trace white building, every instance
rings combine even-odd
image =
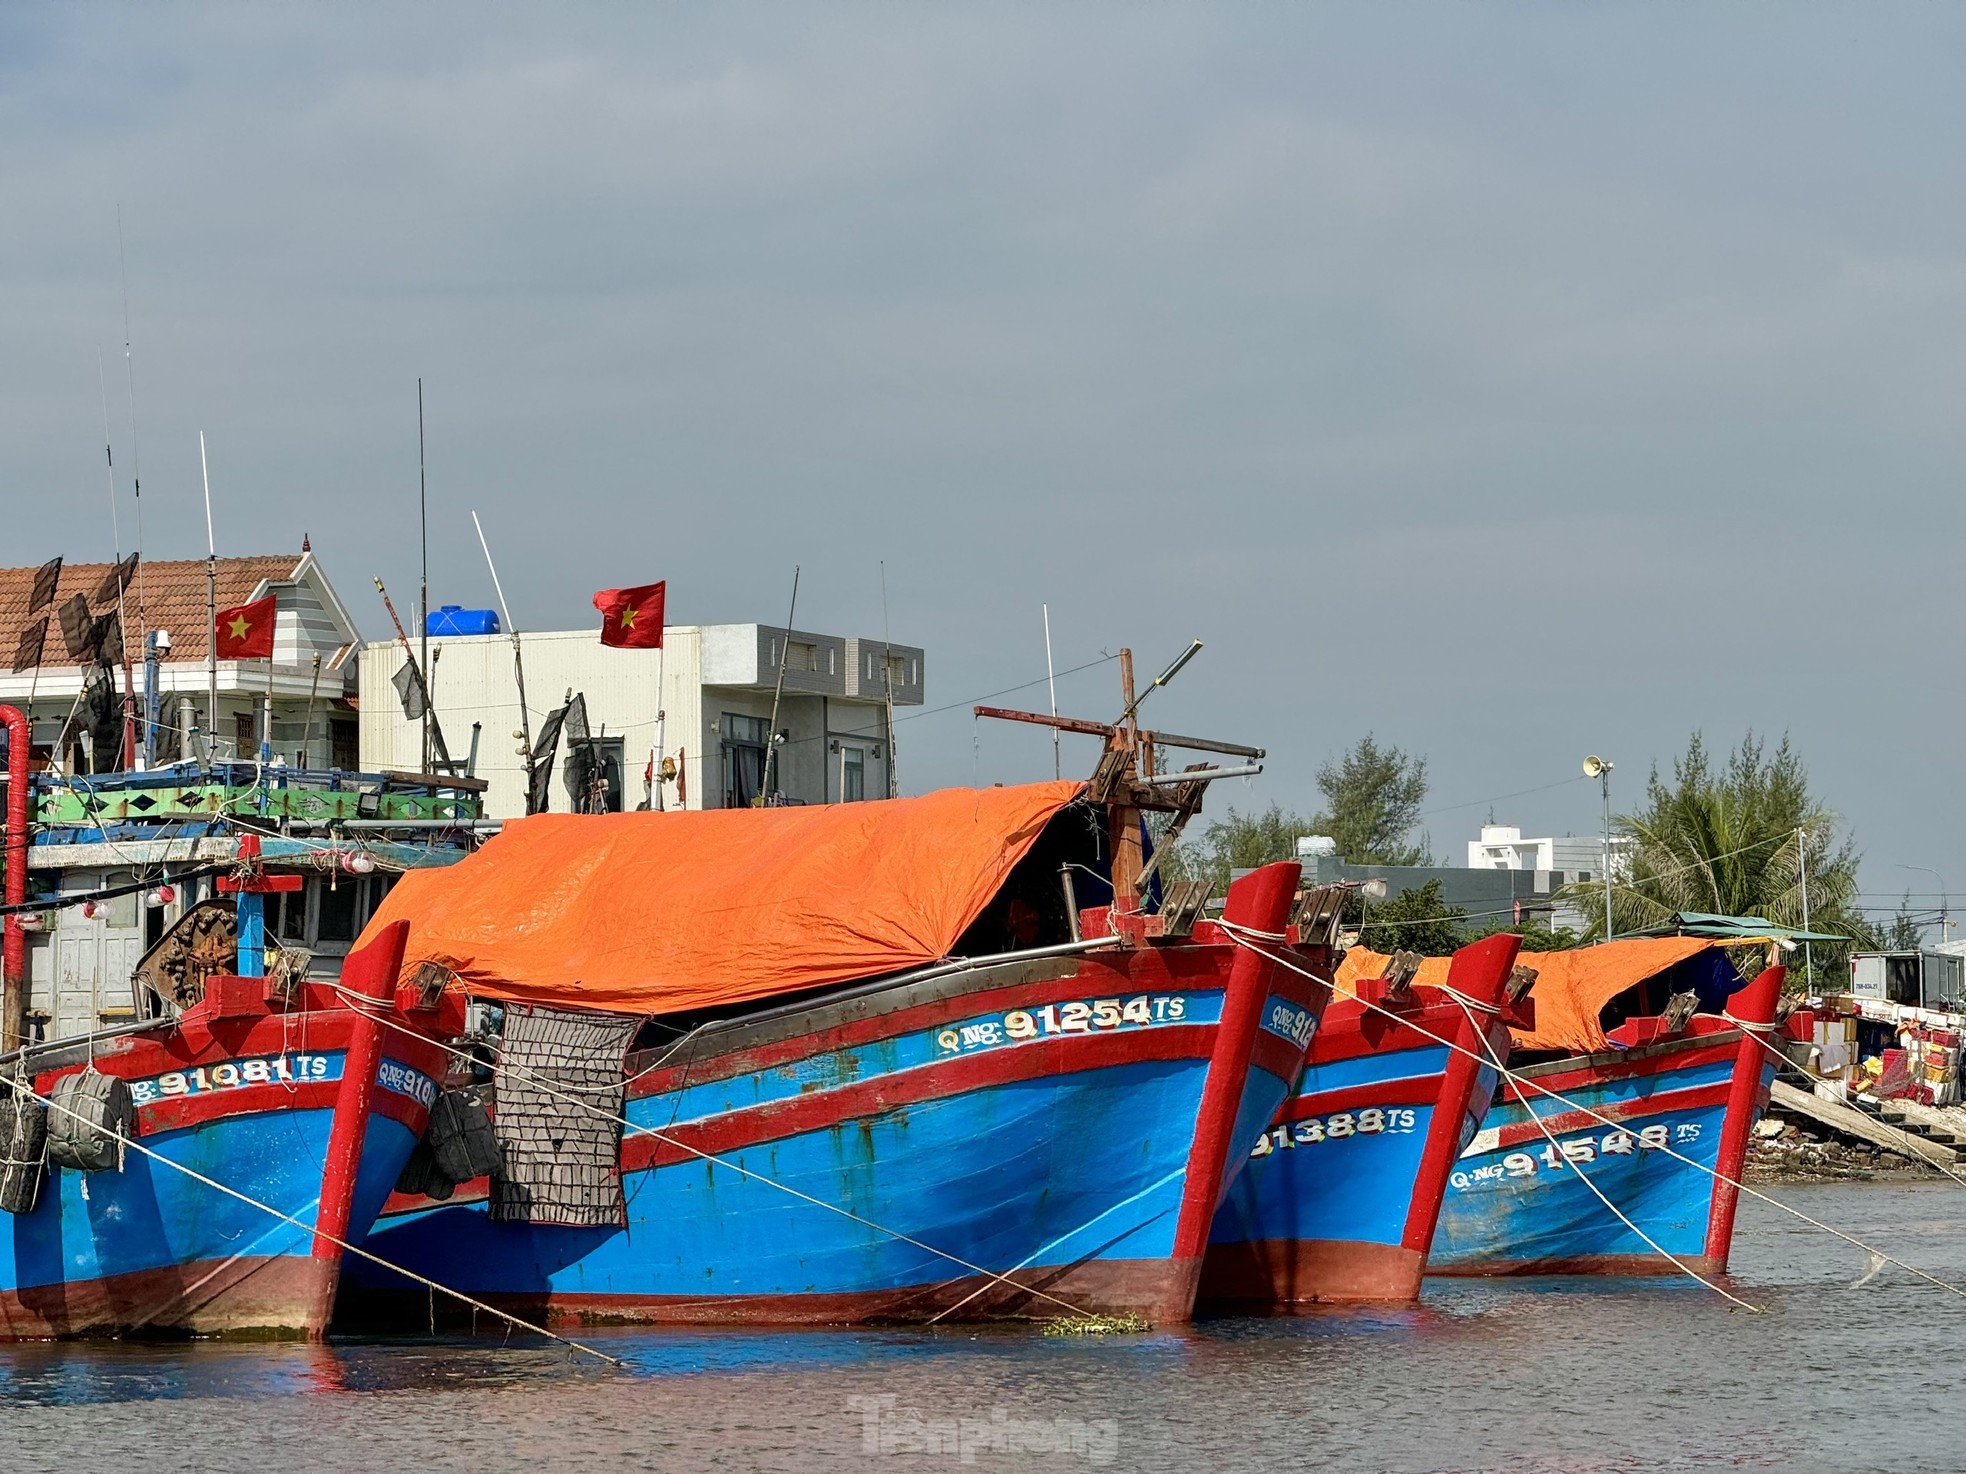
[[[191,758],[254,760],[270,705],[272,752],[297,768],[356,768],[357,724],[348,697],[361,636],[312,552],[216,559],[216,604],[223,609],[272,596],[277,600],[273,659],[221,660],[217,666],[217,711],[210,714],[208,659],[211,633],[205,560],[169,561],[138,565],[118,599],[114,567],[106,564],[62,565],[50,600],[35,609],[32,599],[36,567],[0,568],[0,701],[21,708],[30,718],[36,767],[55,759],[54,743],[64,741],[59,763],[71,773],[120,770],[125,669],[135,707],[137,755],[141,761],[146,702],[153,689],[145,658],[147,637],[157,634],[155,763]],[[115,663],[114,762],[98,761],[86,722],[87,704],[77,702],[89,672],[65,647],[59,611],[79,594],[92,618],[120,612],[121,639],[129,664]]]
[[[644,774],[656,764],[656,807],[700,809],[746,805],[764,782],[774,687],[785,661],[773,790],[796,804],[885,798],[893,759],[887,724],[888,687],[897,708],[923,702],[924,654],[921,648],[751,624],[666,627],[663,650],[626,650],[602,646],[596,629],[523,634],[520,641],[530,733],[572,693],[583,695],[612,810],[639,808],[649,798]],[[432,637],[430,687],[446,745],[454,761],[465,759],[479,727],[474,773],[487,782],[486,817],[513,818],[526,813],[524,762],[514,736],[521,726],[513,641],[508,634]],[[362,652],[360,667],[361,757],[371,770],[414,770],[421,764],[421,723],[407,718],[392,680],[405,660],[399,648],[377,644]],[[571,811],[565,742],[555,754],[549,810]],[[674,777],[662,777],[666,759],[675,762]]]
[[[1605,871],[1605,841],[1602,835],[1525,838],[1518,826],[1483,825],[1479,839],[1468,841],[1468,868],[1536,872],[1536,890],[1554,892],[1571,883],[1601,881]],[[1552,911],[1552,927],[1582,930],[1590,923],[1578,909],[1559,901]],[[1611,843],[1611,865],[1616,874],[1624,873],[1630,840],[1623,836],[1613,836]]]

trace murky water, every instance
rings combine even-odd
[[[1018,1332],[602,1333],[596,1341],[630,1365],[616,1372],[551,1349],[494,1340],[334,1346],[0,1347],[0,1470],[396,1471],[787,1470],[1039,1469],[1509,1471],[1560,1474],[1716,1468],[1930,1471],[1966,1469],[1966,1428],[1952,1403],[1966,1302],[1889,1267],[1856,1289],[1866,1255],[1751,1201],[1743,1205],[1733,1286],[1768,1314],[1746,1315],[1692,1282],[1435,1282],[1421,1309],[1279,1322],[1240,1321],[1105,1341],[1054,1340]],[[1966,1284],[1966,1189],[1940,1184],[1787,1187],[1778,1196],[1944,1278]]]

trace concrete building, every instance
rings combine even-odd
[[[1535,872],[1534,889],[1547,895],[1570,883],[1602,880],[1605,869],[1605,842],[1602,835],[1525,838],[1517,826],[1483,825],[1478,839],[1467,842],[1468,869]],[[1582,932],[1590,922],[1579,909],[1563,901],[1553,904],[1552,925]],[[1626,836],[1612,836],[1611,863],[1614,873],[1623,874],[1630,842]]]
[[[893,758],[886,717],[888,686],[896,707],[920,705],[925,683],[924,652],[917,647],[754,624],[667,626],[662,651],[604,648],[595,629],[523,634],[520,642],[531,733],[574,692],[583,696],[610,810],[635,809],[650,801],[644,773],[656,763],[655,806],[697,809],[744,806],[766,781],[773,690],[785,663],[772,789],[791,803],[825,803],[886,797]],[[432,637],[430,690],[448,749],[459,760],[470,750],[478,727],[475,775],[486,781],[485,812],[492,819],[525,814],[525,765],[513,735],[521,726],[513,640],[503,634]],[[399,650],[377,644],[360,658],[361,757],[371,770],[415,769],[421,761],[421,723],[407,718],[391,680],[404,660]],[[556,752],[549,810],[573,810],[565,743]],[[675,763],[673,777],[662,776],[665,758]]]
[[[217,715],[207,713],[210,630],[204,559],[138,564],[118,595],[116,568],[106,564],[62,565],[49,599],[30,613],[37,572],[34,567],[0,569],[0,657],[14,656],[0,671],[0,701],[20,707],[31,720],[36,767],[56,759],[71,774],[122,770],[121,709],[126,673],[136,712],[135,765],[145,765],[144,737],[153,736],[148,763],[256,758],[269,705],[275,758],[297,768],[356,768],[358,729],[351,701],[360,633],[311,551],[298,554],[217,559],[217,607],[228,608],[273,596],[277,602],[273,659],[227,660],[217,664]],[[67,652],[59,612],[79,595],[92,618],[118,613],[127,666],[113,661],[116,732],[91,734],[81,696],[92,669]],[[146,734],[146,706],[155,692],[156,731]],[[152,635],[159,649],[154,663],[145,659]],[[103,763],[107,745],[117,759]]]

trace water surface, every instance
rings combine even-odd
[[[1890,1268],[1853,1289],[1870,1264],[1863,1252],[1750,1200],[1742,1208],[1732,1288],[1768,1313],[1747,1315],[1691,1281],[1432,1282],[1419,1309],[1337,1313],[1296,1321],[1234,1321],[1105,1340],[1054,1340],[1015,1330],[594,1333],[591,1339],[629,1364],[619,1371],[522,1338],[261,1346],[0,1346],[0,1470],[396,1471],[809,1470],[1036,1469],[1499,1471],[1564,1474],[1716,1469],[1950,1471],[1966,1468],[1966,1435],[1949,1407],[1956,1347],[1966,1340],[1966,1301]],[[1951,1281],[1966,1284],[1966,1188],[1945,1184],[1797,1186],[1776,1190],[1784,1200]]]

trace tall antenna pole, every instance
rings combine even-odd
[[[205,718],[208,754],[212,752],[216,725],[216,695],[217,691],[216,654],[216,578],[215,549],[209,483],[209,473],[204,432],[199,431],[202,477],[208,536],[207,581],[208,587],[208,604],[205,636],[208,649],[208,705]]]
[[[515,676],[520,716],[519,736],[529,793],[533,765],[530,737],[529,715],[524,680],[520,633],[512,617],[475,508],[471,514],[512,642],[515,666]]]
[[[1054,719],[1058,716],[1051,634],[1048,613],[1048,604],[1042,605],[1047,665],[1047,675],[1051,712]],[[1054,779],[1062,777],[1060,749],[1061,730],[1054,725],[1053,731],[1054,749]]]
[[[124,733],[122,749],[122,765],[127,770],[135,767],[135,697],[125,607],[123,579],[117,578],[117,614],[120,644],[123,650],[124,688],[122,702]],[[98,349],[99,390],[104,423],[105,449],[115,568],[121,565],[120,526],[113,466],[113,451],[106,393],[106,377],[102,355]]]
[[[1611,805],[1609,788],[1612,763],[1605,762],[1600,775],[1603,801],[1604,857],[1605,940],[1611,940],[1614,934],[1612,914],[1613,891],[1612,858]]]
[[[138,587],[139,619],[148,637],[145,563],[141,556],[144,548],[139,449],[136,415],[126,259],[120,203],[116,209],[123,312],[125,323],[125,355],[130,427],[132,439],[131,456],[136,523],[136,550],[140,556],[137,569]],[[146,689],[147,701],[150,694]]]
[[[419,446],[419,510],[421,553],[420,599],[421,653],[419,664],[421,672],[429,672],[427,507],[426,490],[423,382],[420,376],[417,382]],[[430,697],[426,689],[422,731],[422,755],[420,772],[431,772]]]
[[[891,642],[884,560],[880,561],[880,573],[883,613],[883,677],[885,697],[885,719],[887,750],[887,797],[898,797],[898,764],[894,733]]]
[[[800,569],[796,564],[784,640],[780,642],[777,665],[777,675],[768,727],[765,760],[760,790],[753,800],[753,807],[764,807],[770,791],[776,765],[778,742],[777,725],[792,628],[795,618]]]
[[[1807,879],[1806,829],[1799,826],[1796,832],[1800,873],[1802,916],[1803,931],[1811,931]],[[1805,989],[1813,991],[1813,955],[1811,942],[1805,938]]]

